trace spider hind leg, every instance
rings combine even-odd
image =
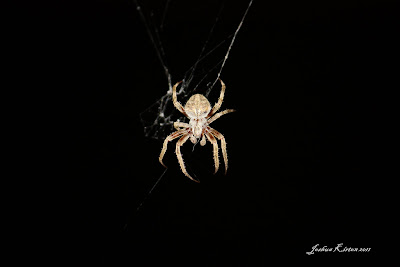
[[[221,133],[214,129],[210,127],[208,127],[208,129],[210,133],[221,141],[221,147],[224,161],[225,165],[225,174],[227,173],[228,165],[228,160],[226,146],[226,142],[224,137]]]
[[[185,166],[182,155],[180,149],[180,148],[189,138],[189,134],[186,134],[180,138],[176,144],[176,150],[175,152],[182,171],[184,175],[188,177],[190,179],[198,183],[200,183],[199,181],[191,177],[188,173]]]
[[[215,171],[214,174],[217,173],[217,172],[219,168],[219,160],[218,149],[219,149],[217,141],[211,133],[207,132],[206,133],[207,138],[213,145],[213,155],[215,167]]]
[[[172,133],[164,140],[163,147],[159,156],[159,161],[166,169],[167,167],[163,162],[163,158],[167,150],[167,148],[168,142],[169,142],[181,136],[187,132],[188,131],[181,129],[183,130],[179,130]]]

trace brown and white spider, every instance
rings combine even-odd
[[[215,167],[215,174],[219,169],[218,144],[215,137],[221,141],[222,150],[225,166],[225,175],[228,167],[228,161],[226,147],[226,142],[224,136],[216,130],[210,127],[208,125],[225,114],[236,111],[232,109],[227,109],[218,113],[216,113],[222,105],[226,86],[221,79],[219,79],[222,87],[218,101],[211,110],[210,103],[205,96],[198,94],[191,96],[184,108],[178,100],[177,101],[176,88],[181,82],[176,83],[173,87],[173,103],[176,108],[190,120],[189,123],[174,122],[174,128],[178,130],[168,136],[165,140],[159,158],[160,163],[166,168],[162,160],[167,149],[168,142],[180,137],[176,144],[176,148],[175,152],[183,174],[195,182],[199,182],[191,177],[187,172],[184,163],[180,149],[181,146],[190,138],[191,142],[195,144],[201,137],[200,145],[203,146],[206,144],[206,137],[213,145],[213,152]]]

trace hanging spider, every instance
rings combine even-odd
[[[175,152],[183,174],[195,182],[199,182],[191,177],[187,172],[184,163],[180,149],[181,146],[190,138],[191,142],[195,144],[201,137],[200,145],[203,146],[206,144],[206,137],[213,145],[213,154],[215,166],[215,174],[218,170],[219,166],[218,148],[219,149],[217,141],[215,137],[221,141],[222,152],[225,165],[225,175],[228,168],[228,160],[226,148],[226,142],[224,136],[216,130],[210,127],[209,124],[210,124],[222,116],[236,110],[229,109],[216,113],[222,105],[226,86],[221,79],[219,79],[222,87],[218,101],[212,108],[206,97],[201,94],[196,94],[190,97],[184,107],[177,101],[176,88],[183,81],[176,83],[173,87],[173,103],[176,108],[177,109],[190,120],[189,123],[174,122],[174,128],[178,130],[168,136],[165,140],[159,158],[160,163],[165,167],[166,167],[162,160],[167,149],[168,142],[180,137],[176,144],[176,148]]]

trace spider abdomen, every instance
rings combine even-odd
[[[190,119],[195,118],[205,118],[209,113],[211,109],[211,106],[207,98],[200,94],[196,94],[192,96],[191,96],[189,100],[187,102],[184,108],[185,112],[186,112]]]

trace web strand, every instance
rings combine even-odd
[[[163,57],[164,52],[162,46],[158,47],[156,42],[148,24],[144,15],[142,9],[137,0],[133,0],[134,3],[142,21],[146,29],[146,31],[152,43],[154,48],[156,51],[157,56],[164,70],[167,79],[169,91],[173,92],[172,91],[172,87],[171,76],[168,68]],[[155,31],[158,41],[158,32],[155,27]],[[161,42],[159,41],[158,45],[161,45]]]
[[[167,1],[165,5],[164,11],[162,17],[160,25],[160,30],[163,31],[164,27],[165,17],[166,19],[166,14],[167,14],[170,2],[170,0],[167,0]]]
[[[217,25],[221,15],[223,9],[223,5],[221,5],[221,6],[216,17],[215,21],[208,34],[207,38],[195,63],[189,70],[185,73],[183,82],[182,87],[188,87],[193,77],[198,64],[205,58],[214,51],[223,43],[225,42],[225,40],[212,49],[207,54],[203,56],[204,53],[206,48],[207,47],[216,26]],[[188,75],[189,71],[191,73]]]
[[[136,209],[136,213],[139,212],[143,205],[146,200],[148,200],[151,195],[153,191],[161,180],[167,171],[168,169],[166,168],[162,174],[160,176],[152,187],[147,194],[140,204],[138,205]],[[123,231],[127,230],[127,228],[130,222],[131,218],[128,217],[127,223],[125,225],[123,229],[125,230]]]
[[[252,4],[253,0],[250,0],[250,1],[244,14],[234,34],[231,42],[229,46],[226,54],[223,61],[220,69],[217,75],[217,77],[211,87],[207,90],[206,94],[206,98],[207,97],[216,83],[220,77],[220,73],[221,74],[224,67],[227,59],[228,59],[230,51],[235,41],[237,35],[243,23]]]

